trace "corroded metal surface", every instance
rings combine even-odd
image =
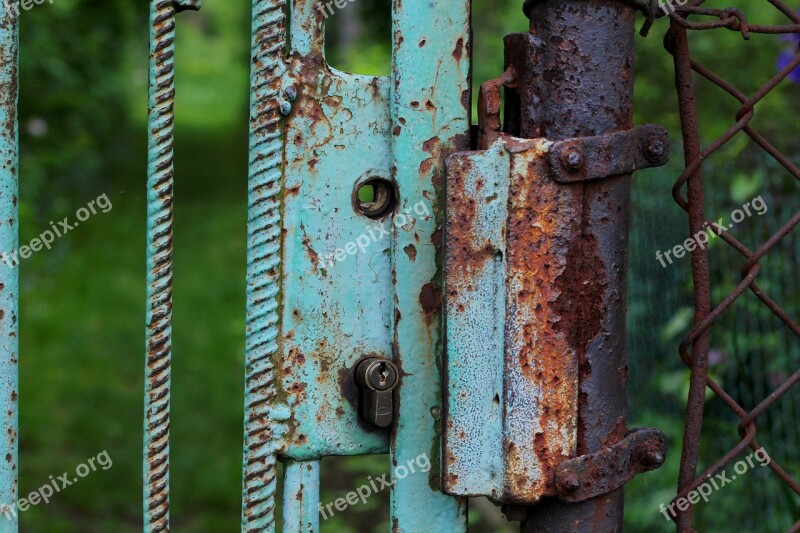
[[[504,383],[506,368],[504,352],[506,295],[505,286],[506,227],[510,158],[502,143],[496,143],[490,151],[454,155],[448,158],[447,203],[448,207],[445,234],[445,390],[443,421],[443,490],[447,493],[466,496],[488,495],[495,499],[503,497],[506,465],[502,446],[506,399]]]
[[[320,461],[297,462],[286,461],[284,471],[283,502],[283,533],[306,533],[319,531],[320,513]]]
[[[395,230],[401,217],[407,224],[409,209],[418,221],[414,237],[430,244],[435,227],[432,174],[440,169],[450,139],[418,146],[414,157],[419,160],[414,168],[424,168],[428,183],[424,192],[411,190],[399,213],[388,211],[371,219],[357,210],[357,191],[362,184],[383,180],[402,195],[404,189],[395,175],[389,77],[362,76],[337,71],[325,64],[323,50],[323,18],[314,1],[296,0],[291,7],[291,39],[285,59],[281,53],[287,42],[277,2],[254,32],[253,135],[263,135],[264,143],[254,141],[252,157],[259,158],[257,147],[269,151],[270,192],[275,192],[275,213],[250,228],[250,261],[265,258],[254,240],[269,234],[274,240],[268,250],[278,253],[269,264],[275,269],[254,268],[248,284],[269,282],[268,298],[253,298],[248,331],[269,336],[259,354],[249,349],[247,418],[249,425],[245,480],[244,530],[274,530],[275,461],[300,464],[327,456],[387,453],[389,433],[362,422],[358,415],[359,394],[353,374],[358,362],[369,357],[392,357],[395,320],[393,286],[393,262]],[[425,375],[426,437],[412,442],[415,456],[425,453],[434,461],[435,421],[429,412],[438,397],[435,358],[436,325],[429,310],[420,306],[418,287],[412,302],[433,334],[424,338],[412,337],[413,349],[428,369]],[[442,83],[442,89],[431,93],[427,102],[414,101],[414,107],[423,107],[417,120],[436,123],[420,129],[420,134],[456,128],[450,102],[439,94],[458,92],[456,116],[461,117],[461,131],[467,131],[466,109],[462,103],[467,70],[457,70],[461,84]],[[427,504],[454,530],[462,530],[465,523],[438,509],[448,507],[452,499],[440,495],[436,501],[429,501],[438,492],[435,482],[420,474],[396,485],[416,485],[403,491],[415,499],[408,509]],[[404,244],[402,257],[419,257],[419,273],[429,284],[436,273],[435,250],[416,241],[421,253]],[[431,41],[451,59],[457,43],[431,31]],[[303,504],[293,500],[284,514],[285,527],[295,527]],[[305,484],[298,490],[304,503],[319,489]],[[422,73],[429,84],[436,80],[436,70]],[[468,60],[463,38],[456,54]],[[468,12],[460,9],[463,33]],[[443,78],[453,68],[442,64]],[[257,355],[258,366],[250,365]]]
[[[353,209],[359,185],[371,180],[391,178],[389,165],[390,133],[387,78],[349,74],[330,68],[323,59],[323,19],[314,1],[294,3],[288,72],[296,91],[296,100],[286,122],[284,222],[284,247],[282,363],[278,371],[280,392],[278,401],[290,414],[286,427],[284,456],[297,460],[306,460],[328,455],[357,455],[387,452],[387,434],[361,421],[358,414],[358,391],[353,377],[357,362],[370,355],[390,357],[390,285],[389,258],[391,215],[372,220]]]
[[[430,24],[400,32],[414,39],[414,47],[395,54],[404,64],[392,78],[347,74],[331,68],[324,62],[323,15],[312,0],[293,1],[289,32],[284,31],[283,2],[255,2],[251,164],[250,270],[248,276],[248,360],[244,507],[243,530],[274,531],[275,461],[302,465],[325,456],[387,453],[389,432],[365,424],[358,417],[358,393],[353,372],[359,360],[383,356],[404,364],[401,388],[407,381],[410,401],[398,408],[410,424],[398,430],[395,460],[425,456],[438,461],[437,416],[439,393],[437,357],[439,321],[436,282],[438,206],[436,188],[442,186],[444,158],[449,151],[466,148],[468,125],[468,10],[466,6],[434,7],[415,3],[397,4],[395,17],[406,27],[434,13]],[[395,529],[407,531],[426,529],[464,531],[464,507],[439,492],[437,468],[425,475],[409,476],[395,485]],[[381,179],[398,198],[395,209],[368,217],[357,208],[358,187]],[[305,504],[294,500],[284,516],[285,526],[294,528]],[[316,487],[295,487],[303,502],[313,499]],[[419,66],[421,54],[428,60],[442,56],[440,61]],[[407,331],[396,331],[403,315]]]
[[[666,164],[669,156],[669,138],[665,127],[653,125],[637,126],[629,131],[608,133],[608,134],[556,142],[550,152],[551,171],[555,180],[561,183],[573,183],[607,178],[613,176],[629,174],[637,170]]]
[[[276,453],[278,438],[274,422],[279,416],[272,410],[277,391],[274,358],[279,350],[279,320],[281,271],[281,219],[282,137],[280,129],[280,77],[284,68],[282,57],[285,44],[285,2],[281,0],[253,0],[252,56],[250,120],[250,151],[248,189],[248,208],[247,297],[245,413],[242,532],[275,531]]]
[[[607,179],[570,184],[574,195],[574,210],[580,217],[575,229],[579,238],[572,240],[566,256],[569,266],[562,281],[564,292],[557,298],[562,320],[560,326],[578,357],[579,380],[577,434],[577,455],[590,454],[622,440],[626,434],[627,399],[626,288],[630,192],[630,175],[622,175]],[[528,3],[527,12],[531,20],[529,45],[524,49],[510,52],[531,63],[530,77],[519,82],[518,93],[523,111],[519,134],[526,138],[544,137],[554,141],[631,130],[632,121],[634,46],[634,8],[617,1],[542,0]],[[581,503],[565,503],[549,500],[529,509],[529,520],[522,524],[522,531],[568,530],[577,522],[584,531],[615,532],[622,527],[623,493],[619,490]]]
[[[559,499],[569,502],[578,502],[610,493],[622,487],[636,475],[661,467],[666,459],[667,440],[665,435],[659,430],[649,428],[634,430],[622,441],[591,454],[568,460],[561,464],[556,473],[556,483]]]
[[[144,447],[144,531],[169,531],[169,426],[172,300],[172,227],[173,181],[174,65],[175,11],[199,8],[200,0],[150,0],[150,69],[148,115],[147,242],[147,292]]]
[[[547,157],[552,144],[544,140],[506,139],[495,144],[488,152],[453,156],[449,161],[448,192],[448,223],[446,236],[447,380],[445,472],[444,487],[453,494],[486,495],[507,503],[534,503],[545,495],[555,495],[553,478],[556,465],[575,455],[577,438],[578,386],[578,355],[565,328],[569,322],[560,300],[569,293],[568,257],[570,244],[580,239],[580,212],[575,209],[575,190],[552,181]],[[491,380],[492,389],[486,390],[485,373],[498,364],[500,375]],[[477,441],[490,450],[490,464],[472,449]],[[476,478],[487,477],[482,483],[492,492],[477,492]],[[506,160],[503,176],[490,161]],[[494,342],[488,345],[482,337],[494,329]],[[490,428],[492,439],[480,433]],[[473,372],[476,365],[484,372]],[[472,395],[482,390],[479,398]]]
[[[506,70],[500,78],[483,83],[479,103],[479,152],[458,153],[449,159],[445,276],[447,382],[446,386],[444,490],[455,495],[488,496],[503,504],[532,505],[544,497],[559,495],[556,472],[565,461],[616,444],[624,430],[624,304],[628,177],[634,170],[666,164],[668,154],[667,130],[659,126],[630,127],[630,110],[605,105],[606,97],[623,107],[630,104],[630,73],[621,70],[627,85],[611,82],[607,75],[618,76],[597,56],[587,64],[566,61],[583,46],[601,48],[608,38],[625,35],[625,26],[617,19],[611,35],[589,32],[567,43],[564,39],[590,11],[583,2],[555,6],[529,33],[506,36]],[[613,511],[593,528],[617,527],[620,510],[618,494],[574,510],[575,517],[584,514],[593,504]],[[565,527],[573,511],[563,507],[564,517],[549,517],[534,527]],[[606,86],[606,95],[587,94],[569,84]],[[629,67],[632,49],[622,51],[611,65]],[[614,6],[597,10],[610,18],[625,6]],[[506,87],[505,116],[501,122],[501,90]],[[542,36],[558,33],[547,47]],[[576,72],[567,74],[562,65],[570,65]]]
[[[18,419],[18,331],[19,268],[8,268],[4,265],[0,269],[0,408],[3,418],[0,457],[0,531],[12,533],[18,531],[18,519],[16,511],[5,514],[18,501],[18,436],[19,432]],[[17,111],[18,91],[18,14],[5,3],[0,6],[0,128],[0,221],[0,248],[4,251],[16,250],[18,246],[18,127]]]
[[[443,342],[441,317],[442,279],[441,273],[445,159],[451,153],[469,148],[471,34],[469,27],[469,2],[431,2],[427,0],[402,0],[393,3],[394,50],[391,91],[392,143],[392,173],[399,190],[398,223],[394,223],[394,239],[392,247],[392,355],[403,376],[396,398],[397,413],[391,453],[395,482],[391,504],[393,531],[415,533],[420,531],[461,532],[466,530],[466,503],[440,493],[441,374]],[[399,467],[424,454],[429,457],[433,465],[429,473],[401,477]],[[414,209],[419,204],[429,206],[429,212]]]
[[[648,158],[653,146],[666,147],[666,132],[659,126],[643,126],[627,132],[558,141],[518,139],[482,126],[484,139],[497,139],[488,151],[457,153],[448,159],[448,202],[445,269],[446,341],[445,457],[443,486],[446,492],[459,495],[487,495],[502,503],[533,504],[543,496],[557,494],[553,469],[576,453],[579,354],[570,336],[579,318],[569,313],[578,301],[570,272],[575,260],[573,247],[582,240],[579,182],[603,179],[666,162],[666,154],[659,149],[658,157]],[[482,119],[500,108],[486,92],[487,101],[481,101]],[[580,165],[569,169],[567,153],[580,153]]]

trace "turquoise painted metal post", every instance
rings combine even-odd
[[[392,442],[393,479],[396,483],[392,495],[391,509],[394,532],[414,533],[428,531],[456,533],[466,531],[466,500],[459,500],[440,493],[441,387],[441,276],[437,261],[441,259],[445,157],[451,152],[469,149],[470,109],[470,2],[431,2],[427,0],[405,0],[394,3],[393,18],[394,49],[391,109],[393,128],[393,171],[400,197],[395,223],[392,259],[394,275],[394,323],[393,356],[404,377],[397,393],[400,405]],[[410,467],[424,455],[434,464],[429,475],[409,474]]]
[[[319,531],[320,514],[319,507],[320,461],[299,462],[289,461],[285,466],[283,493],[283,533],[306,533]]]
[[[282,138],[280,126],[280,77],[284,69],[283,52],[285,45],[285,0],[253,0],[250,124],[250,149],[248,195],[248,238],[246,316],[246,375],[242,532],[275,532],[275,498],[277,486],[276,467],[279,437],[271,423],[274,416],[268,411],[276,397],[276,379],[273,358],[278,352],[279,331],[279,309],[281,278],[281,248]]]
[[[173,164],[174,96],[175,13],[187,9],[199,9],[202,0],[150,0],[150,52],[148,118],[147,237],[147,295],[144,440],[143,482],[144,528],[146,532],[169,531],[169,424],[171,356],[172,281]]]
[[[15,507],[18,495],[18,293],[19,268],[4,265],[0,266],[0,341],[0,409],[4,418],[3,440],[0,449],[0,503],[0,532],[17,532],[18,520]],[[11,10],[6,2],[0,5],[0,100],[0,122],[2,129],[0,137],[0,220],[4,221],[0,226],[0,247],[4,251],[16,250],[18,245],[18,129],[17,112],[18,90],[18,12]]]

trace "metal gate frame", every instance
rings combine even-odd
[[[572,268],[559,283],[573,307],[557,301],[554,319],[565,322],[575,380],[556,401],[574,409],[574,432],[564,440],[571,459],[547,470],[547,494],[535,507],[507,501],[506,511],[526,532],[555,530],[621,531],[623,484],[635,473],[658,466],[665,458],[656,448],[643,459],[626,426],[625,272],[631,172],[662,161],[666,147],[656,130],[634,130],[631,122],[634,9],[648,14],[644,34],[659,15],[658,0],[526,0],[524,11],[532,19],[529,37],[509,39],[505,76],[483,87],[480,131],[471,131],[471,36],[469,4],[407,0],[393,4],[393,64],[391,77],[354,76],[331,69],[324,60],[324,16],[312,0],[253,0],[247,296],[247,336],[242,531],[276,531],[277,461],[284,462],[283,531],[319,531],[319,461],[323,456],[389,453],[394,466],[428,453],[434,464],[429,476],[394,477],[391,508],[393,531],[466,531],[466,498],[447,495],[458,483],[442,477],[441,431],[454,413],[441,411],[450,391],[441,376],[458,377],[446,368],[442,317],[445,198],[459,199],[447,186],[448,158],[457,174],[457,152],[475,155],[479,136],[485,154],[504,145],[515,156],[534,145],[549,162],[554,182],[570,185],[574,201],[559,215],[578,222],[577,244],[555,249],[554,257]],[[669,12],[668,50],[674,55],[687,167],[675,185],[674,198],[689,214],[691,234],[710,226],[745,258],[740,286],[714,308],[711,302],[707,251],[699,248],[692,255],[697,305],[693,330],[681,344],[680,355],[692,371],[678,497],[682,497],[715,474],[747,447],[758,449],[756,419],[800,381],[800,370],[749,412],[707,375],[709,328],[748,289],[797,336],[800,325],[758,286],[759,261],[800,222],[799,212],[755,252],[705,218],[702,164],[734,136],[743,131],[798,180],[800,169],[750,126],[757,104],[800,64],[800,53],[753,96],[746,95],[691,58],[687,31],[722,28],[743,33],[800,34],[800,17],[778,0],[768,0],[790,23],[777,26],[750,25],[741,11],[706,9],[696,0]],[[148,289],[144,448],[144,531],[169,531],[169,396],[171,359],[174,54],[176,13],[200,8],[201,0],[151,0],[148,197]],[[0,5],[0,124],[0,240],[16,249],[18,212],[18,13]],[[6,419],[5,461],[0,463],[1,501],[17,501],[18,419],[18,269],[0,270],[0,407]],[[371,356],[393,361],[401,371],[401,383],[393,395],[395,424],[389,432],[370,427],[359,418],[354,367]],[[706,386],[712,389],[740,419],[741,444],[696,478]],[[712,145],[701,149],[692,78],[694,71],[742,102],[734,125]],[[377,221],[391,224],[389,243],[374,242],[348,263],[339,258]],[[395,203],[375,217],[359,202],[359,187],[379,183]],[[607,463],[636,456],[642,464],[630,465],[611,482],[595,483],[591,476],[609,476]],[[529,275],[542,265],[511,248],[509,263]],[[773,460],[769,467],[798,495],[800,485]],[[692,531],[691,509],[678,514],[678,531]],[[515,335],[524,323],[512,316],[503,334],[506,342]],[[506,116],[501,126],[498,91],[507,87]],[[512,227],[517,245],[531,235]],[[16,513],[1,528],[17,531]],[[532,71],[512,70],[530,59]],[[689,21],[691,16],[712,17],[710,22]],[[541,180],[542,166],[528,175]]]

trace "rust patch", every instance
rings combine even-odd
[[[441,142],[440,138],[437,136],[428,140],[423,143],[423,150],[432,156],[423,161],[420,165],[419,171],[421,176],[429,176],[431,171],[440,161]]]
[[[442,302],[442,289],[433,283],[428,283],[422,287],[419,298],[425,316],[429,316],[439,312],[441,310]]]
[[[405,247],[404,246],[404,251],[412,262],[416,261],[417,252],[416,247],[412,244],[410,244]],[[1,314],[0,318],[2,318]]]
[[[322,263],[319,256],[312,248],[310,244],[310,239],[305,230],[304,226],[301,224],[300,228],[303,235],[302,242],[303,247],[310,261],[315,269]]]
[[[464,54],[464,38],[459,38],[456,44],[455,48],[452,53],[452,55],[456,60],[460,62]]]

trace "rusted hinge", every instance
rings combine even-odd
[[[661,431],[651,428],[632,430],[625,439],[610,447],[591,454],[567,460],[558,467],[556,474],[556,485],[560,499],[567,502],[578,502],[609,493],[623,486],[637,475],[660,467],[666,459],[666,437]]]
[[[446,387],[444,393],[444,446],[442,486],[446,493],[459,496],[485,496],[505,505],[533,505],[546,495],[573,503],[618,489],[638,473],[657,467],[664,459],[666,438],[656,430],[641,430],[596,453],[578,457],[579,394],[581,383],[580,361],[585,359],[586,341],[577,340],[592,332],[618,293],[595,274],[583,275],[579,271],[605,272],[604,257],[586,230],[583,189],[588,183],[632,174],[635,170],[664,165],[668,161],[669,141],[665,127],[647,124],[624,131],[559,140],[514,136],[529,115],[519,107],[518,72],[524,72],[524,65],[511,65],[500,78],[483,84],[479,102],[479,150],[454,154],[447,159],[447,220],[445,238]],[[626,203],[622,197],[612,198],[597,217],[626,230],[627,211],[612,206]],[[500,89],[507,88],[505,128],[500,121]],[[575,313],[590,298],[598,307]]]
[[[668,132],[665,127],[654,125],[637,126],[631,130],[603,135],[566,140],[554,143],[550,150],[550,159],[552,178],[559,183],[565,184],[606,178],[612,176],[630,174],[637,170],[663,165],[668,162],[669,148]]]

